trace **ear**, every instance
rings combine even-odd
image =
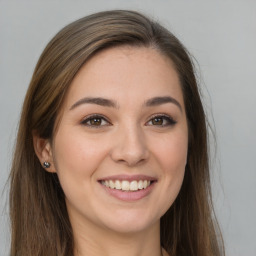
[[[46,139],[39,137],[34,131],[33,136],[33,143],[35,152],[40,162],[45,170],[52,173],[56,172],[56,170],[53,162],[52,149],[51,143],[50,143],[49,139]],[[45,162],[51,163],[49,168],[45,168],[43,164]]]

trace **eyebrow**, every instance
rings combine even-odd
[[[99,97],[95,98],[91,97],[86,97],[81,99],[71,106],[70,110],[71,110],[83,104],[94,104],[102,106],[109,107],[118,108],[118,104],[115,102],[111,100]]]
[[[77,107],[83,104],[94,104],[106,107],[110,107],[118,109],[119,108],[118,104],[114,101],[109,99],[99,97],[93,98],[95,97],[86,97],[79,100],[70,107],[70,110],[72,110]],[[172,103],[175,104],[182,112],[182,108],[181,105],[177,100],[172,97],[168,96],[164,96],[160,97],[155,97],[151,98],[144,102],[143,106],[150,107],[157,106],[168,103]]]
[[[168,96],[165,96],[161,97],[156,97],[149,99],[145,102],[145,106],[151,107],[152,106],[156,106],[168,103],[171,103],[175,104],[182,112],[182,109],[181,105],[175,98]]]

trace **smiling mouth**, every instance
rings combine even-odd
[[[101,180],[100,183],[104,186],[108,188],[123,191],[129,191],[134,192],[145,189],[152,185],[155,181],[149,180],[134,180],[130,181],[126,180],[119,181],[121,180]]]

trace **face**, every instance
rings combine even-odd
[[[170,60],[165,57],[155,50],[150,48],[119,47],[105,50],[99,53],[87,62],[73,80],[64,103],[61,119],[51,145],[51,152],[53,159],[52,171],[56,171],[66,197],[66,203],[72,226],[84,225],[88,228],[110,230],[118,232],[135,232],[149,229],[159,223],[161,217],[173,203],[180,189],[183,179],[187,156],[188,132],[182,92],[177,74]]]

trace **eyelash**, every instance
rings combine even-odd
[[[152,125],[155,126],[164,127],[173,126],[177,123],[173,118],[168,115],[164,114],[157,114],[153,116],[152,116],[148,122],[146,124],[153,121],[155,118],[155,120],[157,119],[161,119],[167,123],[164,124],[156,125]]]
[[[96,114],[92,115],[91,115],[87,117],[83,120],[82,120],[81,124],[88,127],[93,128],[99,128],[103,126],[107,126],[112,124],[104,117],[104,116]],[[101,124],[99,125],[87,124],[88,122],[94,120],[92,119],[97,119],[101,120],[101,123],[103,119],[105,123],[106,122],[108,124],[101,125]]]
[[[104,117],[104,116],[96,114],[86,117],[84,120],[82,120],[81,124],[88,127],[93,128],[100,128],[103,126],[107,126],[112,124]],[[148,122],[152,122],[157,119],[162,119],[163,122],[167,122],[165,124],[155,125],[152,124],[152,126],[164,127],[173,126],[177,123],[173,118],[168,115],[164,114],[159,114],[152,116],[149,121],[146,122],[146,126],[149,126]],[[92,119],[96,120],[96,119],[100,120],[100,125],[89,124],[87,123],[94,120]],[[103,124],[102,126],[102,121],[106,122],[108,124]]]

